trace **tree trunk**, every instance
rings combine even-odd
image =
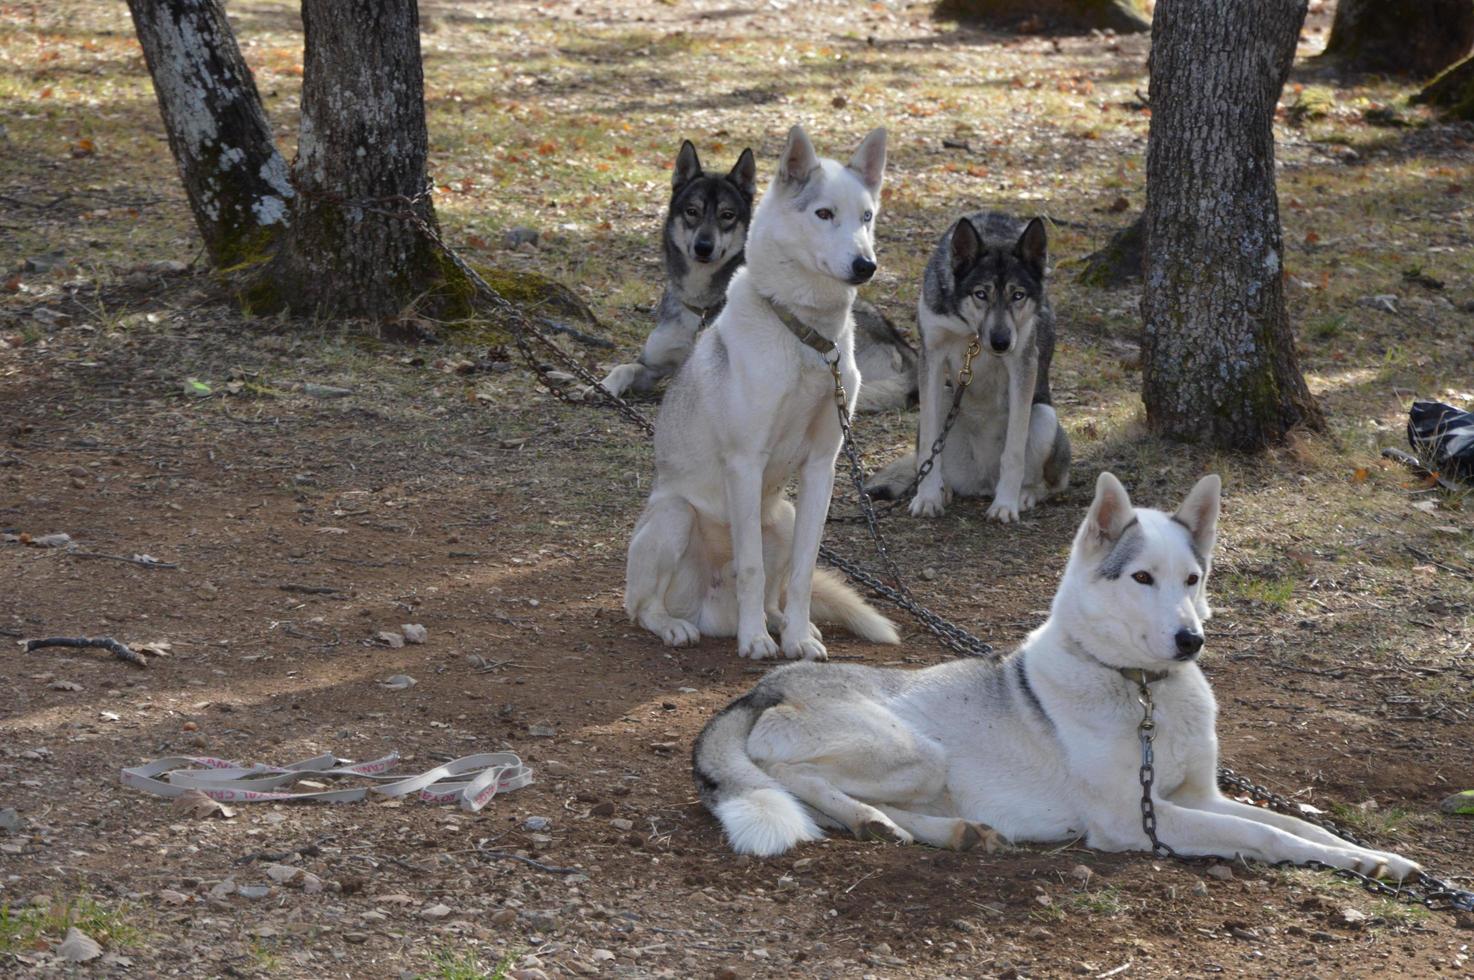
[[[197,224],[212,263],[219,268],[262,255],[286,223],[292,191],[285,162],[276,149],[256,87],[227,22],[221,0],[127,0],[155,88],[165,129]]]
[[[1429,104],[1438,108],[1440,114],[1448,118],[1474,121],[1474,57],[1469,57],[1449,68],[1430,82],[1412,98],[1412,102]]]
[[[1086,32],[1093,29],[1112,29],[1121,33],[1150,31],[1151,21],[1145,0],[943,0],[937,6],[935,15],[945,18],[980,21],[1012,28],[1026,23],[1035,31],[1044,28],[1066,32]]]
[[[427,141],[417,3],[412,0],[302,0],[305,47],[301,127],[293,175],[298,192],[290,229],[269,269],[246,294],[246,301],[256,309],[289,309],[300,314],[390,316],[445,281],[447,265],[413,223],[379,212],[411,209],[434,228],[435,213],[427,191]]]
[[[1257,449],[1280,439],[1293,426],[1323,427],[1323,418],[1299,371],[1283,291],[1283,250],[1274,174],[1273,114],[1290,66],[1306,10],[1306,0],[1162,0],[1157,4],[1152,43],[1146,221],[1147,242],[1143,308],[1144,399],[1150,429],[1169,438],[1234,449]]]
[[[1430,77],[1467,55],[1474,44],[1474,0],[1338,0],[1329,39],[1323,56],[1355,71],[1409,75],[1420,78]]]

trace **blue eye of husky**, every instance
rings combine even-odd
[[[1132,575],[1132,579],[1142,585],[1150,586],[1154,584],[1154,577],[1148,572],[1144,570],[1137,572]]]
[[[976,299],[983,302],[988,302],[989,291],[988,287],[984,286],[976,290],[973,294]]]
[[[1011,293],[1011,301],[1017,303],[1023,301],[1027,295],[1023,290],[1016,290]]]
[[[868,224],[873,219],[873,214],[870,210],[866,210],[863,215],[862,219],[863,223]]]
[[[833,210],[826,208],[820,208],[815,211],[815,215],[822,220],[827,221],[832,220],[834,216]]]

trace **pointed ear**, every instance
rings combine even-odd
[[[675,163],[672,180],[673,189],[679,189],[691,180],[701,176],[703,171],[695,147],[690,141],[686,140],[682,144]]]
[[[819,158],[809,138],[800,126],[796,125],[789,132],[785,149],[779,163],[778,178],[782,183],[802,183],[819,165]]]
[[[1015,246],[1014,253],[1020,260],[1024,262],[1039,279],[1043,279],[1046,261],[1047,243],[1047,234],[1045,224],[1041,218],[1035,217],[1029,223]]]
[[[752,150],[749,148],[744,150],[727,176],[728,180],[737,186],[750,204],[755,195],[755,160]]]
[[[886,160],[886,130],[882,127],[871,131],[862,141],[847,166],[858,175],[871,194],[878,196],[882,184]]]
[[[1135,518],[1133,506],[1125,488],[1113,474],[1104,470],[1098,478],[1095,497],[1084,521],[1082,530],[1088,542],[1098,547],[1110,547]]]
[[[1172,518],[1187,528],[1199,552],[1206,560],[1210,560],[1216,540],[1216,530],[1221,508],[1221,480],[1217,474],[1209,474],[1197,482]]]
[[[961,218],[954,227],[950,243],[951,265],[954,279],[961,278],[966,271],[977,262],[982,248],[981,239],[975,227],[968,218]]]

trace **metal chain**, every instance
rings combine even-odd
[[[1300,867],[1327,872],[1338,878],[1355,882],[1368,892],[1387,897],[1402,903],[1421,905],[1431,909],[1474,913],[1474,891],[1460,889],[1425,871],[1419,871],[1417,881],[1392,884],[1351,869],[1337,867],[1315,860],[1300,863],[1286,860],[1271,864],[1275,868]],[[1142,789],[1141,803],[1142,825],[1154,856],[1191,864],[1200,859],[1182,855],[1159,838],[1152,791],[1155,776],[1153,746],[1155,734],[1154,707],[1149,685],[1143,677],[1138,682],[1139,700],[1143,708],[1143,717],[1138,727],[1141,755],[1139,778]],[[1364,847],[1368,845],[1328,818],[1305,814],[1288,799],[1256,784],[1227,767],[1219,767],[1217,774],[1219,785],[1247,795],[1255,803],[1311,823],[1355,845]]]
[[[940,434],[934,440],[927,458],[918,465],[912,479],[889,501],[881,505],[871,504],[875,518],[882,519],[909,502],[933,468],[943,450],[946,440],[960,413],[963,396],[973,377],[972,362],[981,351],[979,339],[974,335],[965,353],[962,367],[954,384],[954,394]],[[862,513],[851,515],[830,514],[826,521],[837,524],[869,522],[862,503]],[[856,492],[863,502],[870,495],[861,486]]]
[[[563,391],[536,356],[529,343],[535,341],[593,393],[650,437],[654,435],[654,424],[628,402],[608,390],[569,353],[527,321],[525,315],[497,292],[412,208],[429,190],[415,198],[402,196],[341,204],[411,222],[476,288],[508,321],[514,341],[528,366],[552,395],[571,404],[586,404]],[[868,495],[863,493],[863,473],[852,440],[844,390],[835,365],[830,368],[834,372],[845,448],[878,553],[893,584],[889,584],[821,544],[820,557],[891,604],[905,610],[954,652],[969,656],[991,656],[992,647],[918,603],[902,583],[900,574],[885,548]],[[971,377],[970,363],[977,350],[971,350],[952,411],[949,415],[948,428],[955,417],[962,390]],[[400,203],[401,211],[388,211],[374,205]],[[940,450],[941,439],[934,445],[930,464]]]
[[[965,656],[988,657],[993,655],[993,648],[964,629],[920,605],[905,586],[899,569],[890,555],[872,501],[864,489],[864,473],[853,438],[847,395],[836,358],[828,363],[834,382],[834,395],[839,421],[843,435],[842,448],[847,461],[852,482],[877,555],[890,582],[886,583],[854,566],[826,547],[821,547],[820,556],[827,562],[884,597],[887,601],[907,611],[945,646],[954,652]]]
[[[935,462],[958,415],[963,394],[972,377],[971,362],[979,350],[975,339],[969,348],[942,431],[914,477],[897,499],[877,509],[863,489],[863,470],[854,444],[846,396],[836,362],[831,364],[845,453],[862,511],[879,556],[894,586],[821,545],[820,557],[890,603],[908,612],[950,649],[965,656],[992,656],[992,647],[917,603],[904,585],[894,561],[890,557],[877,521],[912,496]],[[413,198],[403,194],[352,202],[322,191],[313,194],[341,205],[410,222],[508,319],[514,339],[528,366],[552,395],[570,404],[584,404],[561,389],[531,349],[528,338],[536,342],[602,400],[649,436],[655,428],[645,415],[607,389],[570,354],[527,321],[524,313],[504,298],[452,249],[414,208],[431,193],[428,186]],[[1394,886],[1355,871],[1312,861],[1298,866],[1327,871],[1336,876],[1357,882],[1368,891],[1438,910],[1474,912],[1474,894],[1422,871],[1417,883]],[[1149,688],[1144,679],[1139,685],[1144,714],[1138,729],[1141,748],[1142,821],[1154,855],[1191,863],[1194,859],[1179,854],[1158,837],[1152,792],[1154,780],[1154,711]],[[1354,844],[1366,846],[1333,821],[1304,814],[1293,803],[1223,766],[1217,771],[1220,785],[1239,791],[1259,803],[1308,821]],[[1296,866],[1293,862],[1278,862],[1275,867]],[[393,212],[377,205],[399,205]]]

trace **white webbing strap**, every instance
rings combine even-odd
[[[155,795],[174,798],[193,788],[220,802],[356,802],[365,799],[370,792],[392,798],[417,794],[422,801],[436,803],[458,802],[463,810],[479,811],[499,793],[520,789],[533,781],[532,770],[512,752],[491,752],[466,756],[410,777],[389,772],[400,759],[397,753],[361,763],[340,765],[334,754],[325,754],[282,767],[262,764],[246,764],[210,757],[168,757],[120,770],[122,784]],[[303,779],[324,777],[369,780],[370,785],[338,790],[295,792],[278,789]]]

